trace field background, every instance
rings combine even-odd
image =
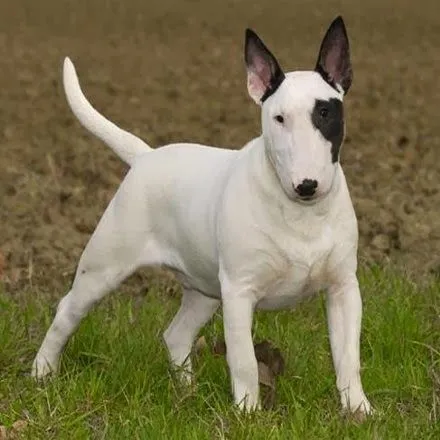
[[[346,429],[328,415],[337,412],[327,346],[318,346],[326,363],[318,374],[325,375],[324,391],[285,388],[279,399],[286,405],[295,397],[297,419],[289,419],[299,438],[400,438],[399,424],[405,418],[415,437],[419,423],[429,439],[439,410],[438,355],[430,349],[402,350],[397,357],[386,354],[402,344],[402,328],[412,327],[410,340],[439,349],[439,287],[434,280],[440,273],[440,87],[440,17],[437,0],[371,0],[367,1],[247,0],[178,1],[116,0],[4,0],[0,2],[0,148],[0,275],[2,279],[0,316],[4,350],[0,344],[0,425],[10,426],[17,418],[29,421],[29,438],[85,438],[146,438],[147,432],[125,423],[133,414],[161,438],[224,438],[246,438],[247,422],[231,422],[236,429],[218,426],[202,408],[206,397],[219,392],[224,399],[212,413],[222,412],[229,402],[226,375],[205,390],[204,399],[186,407],[191,421],[199,411],[207,428],[185,437],[184,421],[167,424],[175,409],[168,399],[149,426],[144,412],[158,402],[141,399],[142,392],[154,397],[169,391],[168,376],[151,390],[141,381],[114,398],[118,381],[156,358],[141,352],[143,344],[131,346],[140,358],[127,371],[119,364],[119,376],[110,376],[114,383],[106,388],[108,368],[102,366],[79,381],[78,390],[66,389],[69,376],[46,391],[21,382],[51,317],[56,303],[69,284],[82,249],[127,169],[111,151],[83,130],[68,109],[61,86],[61,63],[67,54],[75,62],[83,89],[95,107],[124,128],[134,132],[153,146],[183,140],[237,148],[259,133],[259,111],[247,95],[243,57],[244,28],[253,27],[276,55],[285,70],[313,68],[325,29],[336,15],[343,14],[351,42],[354,82],[346,101],[347,137],[341,156],[359,219],[360,247],[366,302],[366,340],[372,344],[365,354],[370,387],[376,390],[375,400],[392,422],[388,431],[384,419],[359,432]],[[84,327],[68,353],[70,374],[77,374],[81,363],[94,366],[86,354],[114,364],[127,350],[125,337],[116,337],[132,327],[124,323],[140,306],[145,319],[160,308],[163,292],[174,295],[177,287],[167,275],[148,271],[135,276],[120,290],[130,297],[128,306],[119,295],[105,303]],[[274,339],[288,353],[295,350],[295,327],[271,329],[271,315],[263,315],[259,335]],[[294,319],[299,327],[309,325],[321,335],[314,343],[327,340],[319,299]],[[152,334],[159,335],[177,301],[171,298],[162,315],[156,312]],[[321,392],[328,395],[329,414],[302,405]],[[273,426],[282,426],[284,416],[276,415],[255,429],[267,439]],[[385,389],[410,387],[418,396],[397,393],[380,404]],[[411,313],[404,314],[398,326],[393,320],[402,301]],[[387,379],[385,372],[397,364],[402,365],[401,376]],[[151,367],[150,372],[166,372],[165,354],[161,352],[161,367]],[[107,327],[106,316],[112,316],[122,327]],[[66,393],[71,399],[67,408],[56,404]],[[120,421],[112,416],[125,410],[128,418]],[[224,371],[208,361],[207,371]],[[90,383],[106,389],[92,393]],[[373,379],[378,367],[385,377]],[[135,412],[127,410],[141,398]],[[374,313],[385,312],[376,322]],[[297,364],[288,373],[295,376]]]

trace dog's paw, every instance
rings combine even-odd
[[[358,423],[364,422],[369,416],[373,415],[374,411],[370,403],[363,393],[358,396],[352,396],[351,400],[345,399],[342,400],[342,409],[343,413],[351,419]]]
[[[174,381],[180,388],[185,389],[193,389],[196,387],[196,383],[193,371],[191,365],[188,361],[184,366],[171,365],[171,374]]]
[[[253,399],[248,396],[245,397],[238,402],[236,404],[238,408],[241,412],[250,413],[261,410],[261,404],[258,398],[254,399]]]
[[[46,378],[52,374],[56,374],[58,367],[57,362],[52,362],[54,363],[49,362],[47,358],[41,355],[37,355],[33,363],[31,373],[32,377],[37,380],[41,380]]]
[[[183,387],[190,388],[195,388],[196,384],[195,378],[193,373],[192,372],[185,369],[186,370],[177,371],[176,374],[176,378],[181,386]]]

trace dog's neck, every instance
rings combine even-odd
[[[321,219],[329,215],[332,209],[335,205],[335,200],[341,193],[342,170],[339,163],[335,163],[336,171],[331,189],[326,195],[312,203],[305,203],[289,198],[283,189],[275,167],[271,159],[263,135],[252,141],[249,146],[252,150],[252,159],[250,164],[253,181],[257,188],[263,203],[267,203],[267,207],[276,204],[282,210],[284,214],[293,220],[301,217],[304,221],[304,217]]]

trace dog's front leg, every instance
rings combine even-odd
[[[360,375],[360,341],[362,310],[362,305],[358,282],[356,276],[352,275],[342,282],[330,287],[327,297],[327,309],[330,340],[333,358],[337,379],[337,387],[340,393],[343,410],[350,410],[350,412],[360,412],[366,414],[371,413],[371,406],[363,391]]]
[[[238,291],[236,295],[227,293],[223,295],[223,309],[224,329],[227,354],[227,360],[231,376],[232,387],[235,403],[242,409],[249,411],[259,408],[259,395],[258,368],[252,338],[252,321],[254,306],[255,305],[252,296],[247,294],[241,295]]]

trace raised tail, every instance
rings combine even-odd
[[[100,114],[89,102],[82,92],[74,65],[67,56],[64,61],[63,74],[63,78],[64,88],[69,105],[75,115],[84,127],[103,141],[127,164],[131,165],[137,157],[152,150],[144,141],[132,134],[120,128]]]

